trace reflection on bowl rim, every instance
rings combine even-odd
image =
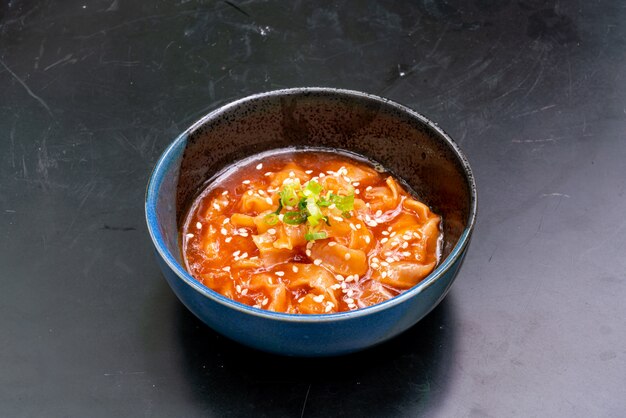
[[[151,174],[145,196],[145,213],[149,233],[157,251],[173,272],[195,290],[216,302],[248,314],[270,319],[292,322],[312,323],[345,320],[369,315],[401,303],[419,294],[440,278],[463,253],[468,244],[475,223],[477,206],[476,199],[476,187],[474,177],[468,161],[456,143],[437,125],[419,113],[399,103],[374,95],[352,90],[321,87],[305,87],[275,90],[247,96],[222,106],[212,111],[193,124],[175,139],[161,155]],[[470,187],[470,211],[467,225],[450,253],[441,264],[422,281],[408,290],[390,299],[371,306],[350,311],[324,314],[290,314],[259,309],[233,300],[207,287],[195,279],[173,256],[167,249],[159,229],[156,215],[157,191],[160,187],[165,173],[173,161],[170,157],[177,145],[199,127],[219,115],[244,103],[268,96],[278,96],[302,93],[327,93],[375,101],[392,107],[401,112],[406,113],[422,122],[444,139],[461,163]]]

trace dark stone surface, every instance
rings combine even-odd
[[[351,1],[323,2],[93,1],[13,0],[0,3],[0,416],[434,416],[440,417],[566,416],[623,416],[626,410],[626,302],[626,28],[626,9],[621,2],[456,0],[404,2]],[[237,97],[276,88],[317,85],[350,88],[383,95],[410,106],[436,121],[460,143],[472,163],[479,189],[479,220],[466,261],[449,296],[432,314],[400,338],[366,353],[330,360],[293,360],[256,353],[223,339],[191,316],[169,290],[154,261],[143,218],[143,194],[151,167],[171,139],[206,112]]]

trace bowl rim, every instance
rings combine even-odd
[[[440,279],[452,265],[462,258],[469,243],[476,220],[477,204],[477,193],[474,175],[466,157],[459,147],[446,132],[429,119],[412,109],[395,101],[372,94],[353,90],[328,87],[298,87],[268,91],[250,95],[230,102],[211,111],[194,123],[171,142],[159,158],[149,178],[145,195],[145,215],[149,234],[156,250],[161,258],[175,274],[189,286],[203,296],[229,308],[251,315],[266,319],[303,323],[333,322],[357,318],[374,314],[401,304],[421,293]],[[367,100],[390,106],[401,113],[407,114],[425,124],[444,140],[460,162],[469,185],[470,205],[467,225],[450,253],[442,263],[418,284],[406,291],[386,301],[364,308],[351,311],[323,314],[294,314],[270,311],[252,307],[226,297],[197,281],[173,256],[165,245],[164,238],[159,230],[156,209],[159,190],[165,175],[173,161],[175,151],[182,142],[188,139],[189,135],[208,122],[242,104],[267,97],[300,95],[309,93],[315,93]]]

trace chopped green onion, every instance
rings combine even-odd
[[[309,232],[305,234],[305,238],[307,241],[311,241],[320,239],[324,239],[328,237],[327,233],[325,231],[321,231],[319,232]]]
[[[309,214],[307,219],[312,226],[316,226],[318,223],[324,216],[320,209],[317,205],[314,198],[310,197],[306,201],[306,208]]]
[[[307,218],[306,213],[305,213],[301,211],[289,211],[284,214],[283,218],[283,222],[290,225],[297,225],[306,222]]]
[[[331,202],[335,204],[337,208],[343,212],[349,211],[354,208],[354,194],[346,196],[342,196],[333,194],[331,196]]]
[[[266,215],[265,215],[264,219],[265,223],[271,226],[275,225],[278,223],[279,219],[278,215],[275,213],[273,212]]]
[[[309,181],[305,189],[305,191],[309,191],[314,195],[319,195],[322,190],[322,186],[316,181],[314,180],[310,180],[312,181]]]
[[[283,207],[282,202],[279,198],[278,207],[278,209],[274,212],[273,212],[274,214],[279,215]]]
[[[332,203],[331,201],[325,198],[321,198],[317,201],[317,205],[320,207],[327,207],[331,205]]]
[[[342,211],[342,216],[347,219],[350,219],[352,216],[350,212],[348,211],[344,211],[343,213]]]
[[[308,198],[304,197],[302,198],[301,198],[298,204],[298,207],[301,211],[306,210],[306,205],[307,199]]]
[[[280,193],[281,199],[283,206],[288,206],[292,207],[297,205],[299,201],[295,186],[292,184],[285,185]]]

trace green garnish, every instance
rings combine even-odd
[[[292,183],[284,185],[282,190],[280,193],[282,205],[285,206],[292,207],[297,205],[299,201],[298,195],[296,191],[295,185]]]
[[[297,182],[292,182],[284,185],[279,193],[280,198],[278,204],[278,209],[264,218],[269,225],[275,225],[281,218],[284,223],[290,225],[299,225],[307,222],[312,227],[316,227],[322,220],[330,227],[329,218],[323,214],[320,208],[325,207],[333,206],[342,212],[342,216],[347,218],[351,217],[350,211],[354,209],[354,193],[346,196],[335,194],[329,191],[324,196],[320,196],[322,192],[323,188],[319,182],[311,180],[303,187]],[[314,240],[327,238],[327,233],[323,231],[319,232],[314,232],[310,231],[306,234],[307,240]],[[298,210],[289,211],[278,217],[284,207],[294,207]]]
[[[274,215],[279,215],[283,208],[283,205],[281,200],[279,199],[278,205],[278,209],[272,213],[276,214]]]
[[[307,196],[311,194],[318,196],[322,190],[322,186],[317,182],[315,180],[310,180],[305,188],[303,193]]]
[[[305,238],[307,241],[311,241],[320,239],[324,239],[328,237],[327,233],[325,231],[321,231],[319,232],[309,232],[305,234]]]
[[[354,208],[354,193],[347,196],[342,196],[334,194],[331,194],[330,201],[335,204],[337,208],[343,212],[349,211]]]
[[[279,219],[278,215],[274,212],[265,215],[264,219],[265,223],[271,226],[275,225],[278,223]]]
[[[283,222],[290,225],[297,225],[306,222],[307,218],[307,216],[305,212],[301,211],[289,211],[284,214],[283,218]]]

